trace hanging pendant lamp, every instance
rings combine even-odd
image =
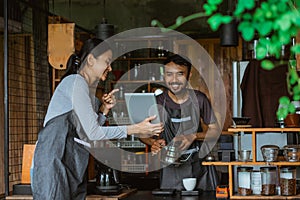
[[[114,25],[110,24],[107,23],[107,19],[106,18],[102,18],[102,22],[101,23],[97,25],[96,37],[101,39],[104,40],[114,35]]]
[[[104,17],[102,19],[101,23],[97,25],[96,30],[96,37],[101,39],[104,40],[114,35],[114,25],[110,24],[107,23],[107,20],[105,16],[106,16],[105,13],[106,7],[105,9],[106,3],[106,2],[107,1],[103,0],[103,11]]]

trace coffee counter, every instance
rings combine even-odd
[[[113,195],[109,196],[97,195],[88,195],[86,199],[87,200],[120,200],[118,199],[127,200],[200,200],[198,199],[207,200],[207,199],[212,200],[216,199],[215,197],[215,193],[214,191],[208,192],[204,192],[198,196],[181,196],[179,192],[174,195],[152,195],[152,191],[137,191],[133,189],[125,195]],[[14,195],[6,197],[7,200],[31,200],[33,199],[31,195]]]
[[[137,192],[132,194],[122,200],[209,200],[214,200],[216,199],[215,195],[215,191],[204,192],[201,194],[197,196],[181,196],[179,192],[178,192],[174,195],[154,195],[153,196],[152,191],[137,191]]]

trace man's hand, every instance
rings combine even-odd
[[[166,144],[165,140],[163,139],[160,139],[156,140],[152,143],[151,148],[152,155],[154,155],[158,153]]]
[[[173,141],[175,142],[179,141],[177,142],[180,142],[179,148],[181,149],[179,150],[184,150],[188,149],[193,142],[197,137],[196,134],[190,134],[186,135],[181,135],[174,137]]]

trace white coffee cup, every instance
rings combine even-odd
[[[183,185],[186,190],[189,191],[193,191],[196,185],[196,180],[198,179],[194,178],[185,178],[181,181],[183,181]]]

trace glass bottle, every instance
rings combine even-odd
[[[280,187],[281,195],[287,196],[292,195],[296,195],[296,167],[288,166],[290,167],[281,167],[280,170]]]
[[[253,167],[239,167],[237,168],[238,180],[238,194],[243,196],[247,196],[252,194],[251,183],[251,172],[253,171]]]
[[[251,174],[251,185],[252,193],[256,195],[260,195],[261,193],[261,174],[260,170],[253,170]]]
[[[120,85],[119,90],[119,98],[120,100],[124,99],[124,90],[122,85]]]
[[[261,195],[275,195],[276,193],[276,167],[262,167],[260,168],[261,176],[261,180],[262,186]]]

